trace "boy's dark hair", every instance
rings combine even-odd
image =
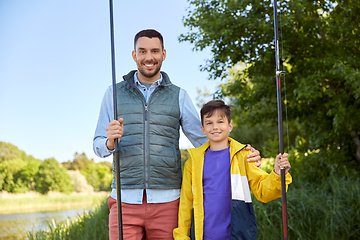
[[[201,122],[204,127],[203,121],[204,117],[210,117],[213,115],[214,111],[219,110],[221,115],[226,116],[229,124],[231,121],[231,112],[230,108],[234,106],[230,105],[226,105],[224,101],[222,100],[213,100],[203,105],[203,106],[200,111],[201,118]]]
[[[163,37],[162,36],[159,32],[153,29],[146,29],[137,33],[134,38],[134,48],[136,51],[136,44],[139,38],[142,37],[155,38],[159,38],[160,41],[162,46],[162,49],[164,49]]]

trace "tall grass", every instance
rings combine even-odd
[[[105,239],[109,239],[108,228],[108,221],[109,209],[107,203],[107,198],[92,211],[79,216],[73,220],[68,219],[65,223],[58,223],[54,221],[48,222],[49,230],[41,231],[33,233],[34,232],[29,232],[28,236],[29,240],[37,239],[38,240],[47,239],[51,239],[55,240],[60,239],[74,240]]]
[[[93,206],[100,203],[104,198],[110,194],[105,192],[102,194],[74,195],[68,194],[48,195],[41,195],[41,194],[30,197],[27,198],[25,194],[24,197],[17,197],[17,195],[12,196],[5,198],[0,197],[0,212],[3,214],[31,212],[41,210],[45,211],[46,210],[62,209],[74,207],[80,207]]]
[[[320,240],[335,240],[343,239],[345,240],[360,239],[360,179],[340,178],[331,175],[328,179],[317,186],[295,184],[296,188],[292,189],[290,184],[287,196],[288,230],[289,239],[309,240],[313,239]],[[261,203],[254,199],[254,206],[258,227],[258,239],[282,239],[282,208],[280,199],[265,204]]]

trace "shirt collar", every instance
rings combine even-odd
[[[134,83],[136,86],[140,86],[140,85],[142,86],[141,82],[138,80],[137,75],[137,70],[134,74]],[[162,74],[160,74],[160,78],[151,84],[157,86],[161,84],[163,77],[162,79]]]

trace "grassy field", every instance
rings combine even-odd
[[[109,210],[108,205],[106,200],[103,200],[100,204],[96,206],[94,210],[86,213],[72,220],[68,220],[63,223],[58,223],[54,221],[48,223],[49,229],[45,231],[29,232],[28,237],[29,240],[46,240],[44,239],[60,240],[64,239],[68,240],[72,239],[77,240],[82,240],[94,239],[105,240],[109,239],[108,228],[108,220]]]
[[[109,197],[109,192],[104,192],[81,194],[77,194],[75,193],[71,194],[51,193],[44,195],[32,192],[27,193],[23,194],[12,194],[4,192],[1,192],[0,197],[0,214],[24,213],[25,212],[35,212],[39,210],[45,211],[50,210],[63,209],[81,207],[89,207],[94,206],[103,202],[105,198]]]

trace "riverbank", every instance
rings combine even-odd
[[[109,210],[108,206],[107,201],[105,201],[98,205],[91,211],[86,212],[76,218],[60,223],[56,221],[51,221],[48,225],[48,230],[32,231],[28,236],[30,240],[45,240],[49,239],[56,240],[65,240],[94,239],[104,240],[109,239],[108,223],[109,217]]]
[[[48,211],[60,209],[68,209],[75,208],[79,207],[84,208],[92,207],[104,201],[104,199],[108,197],[110,193],[108,192],[100,192],[78,193],[65,194],[56,192],[50,192],[44,195],[36,192],[32,192],[16,194],[6,192],[2,191],[0,194],[0,214],[8,214],[36,212],[41,211]]]

